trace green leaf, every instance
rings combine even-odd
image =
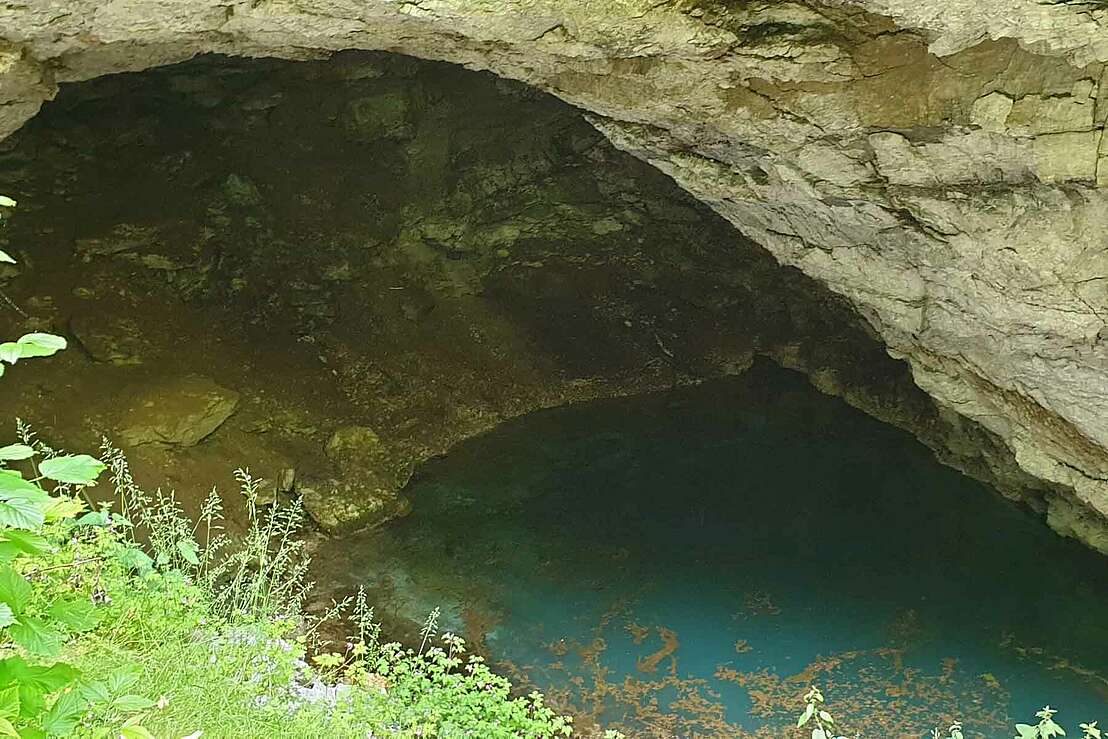
[[[60,694],[42,720],[42,727],[49,736],[64,736],[71,735],[87,709],[87,703],[77,690]]]
[[[108,526],[109,522],[109,513],[105,511],[92,511],[82,515],[72,522],[72,526],[81,526],[104,527]]]
[[[50,551],[49,541],[40,534],[30,531],[10,529],[0,530],[0,561],[8,561],[21,554],[36,556],[44,554]]]
[[[0,501],[0,525],[18,529],[38,529],[45,521],[45,515],[39,504],[23,498],[14,497],[4,501]]]
[[[30,499],[43,499],[48,496],[40,487],[23,478],[19,472],[14,470],[0,469],[0,499],[6,500],[13,496],[17,496]]]
[[[21,617],[16,623],[9,627],[9,634],[14,642],[32,654],[48,657],[56,656],[60,652],[62,643],[62,634],[51,628],[43,619],[32,617]]]
[[[30,600],[32,592],[32,586],[25,578],[8,565],[0,567],[0,603],[6,604],[11,610],[13,614],[17,616],[23,612]]]
[[[11,364],[16,363],[22,356],[22,350],[18,343],[14,342],[4,342],[0,344],[0,361],[5,361]]]
[[[95,607],[89,600],[78,598],[56,600],[47,611],[48,615],[57,621],[63,623],[72,630],[78,632],[88,631],[97,625],[100,616]]]
[[[147,730],[140,726],[126,726],[120,729],[120,735],[121,739],[156,739],[156,737]]]
[[[200,562],[198,555],[198,551],[195,543],[187,540],[180,540],[176,543],[176,547],[186,561],[191,565],[198,566]]]
[[[90,681],[82,680],[76,688],[80,693],[90,704],[107,703],[110,699],[110,693],[107,684],[102,681]]]
[[[132,713],[146,709],[154,706],[155,702],[143,696],[135,694],[126,694],[117,698],[112,701],[111,706],[116,709],[128,713]]]
[[[65,338],[56,335],[45,333],[30,333],[23,336],[17,341],[20,351],[20,358],[41,357],[51,356],[67,347],[67,342]]]
[[[56,663],[50,666],[28,665],[21,657],[10,657],[0,661],[0,685],[17,684],[19,688],[21,718],[28,718],[37,716],[46,710],[44,695],[57,692],[75,680],[80,674],[72,667],[63,663]]]
[[[44,510],[44,515],[46,520],[51,522],[71,518],[85,511],[87,506],[81,499],[72,497],[60,496],[51,500]]]
[[[125,566],[136,571],[141,575],[145,575],[149,573],[153,570],[154,561],[150,557],[140,550],[132,547],[128,547],[119,551],[117,555],[118,560]]]
[[[138,682],[141,673],[136,666],[129,665],[120,668],[111,673],[107,679],[107,688],[110,694],[115,695],[122,693]]]
[[[18,443],[0,447],[0,461],[14,461],[27,459],[35,455],[35,451],[32,447]]]
[[[88,455],[66,455],[45,460],[40,463],[39,470],[42,475],[50,479],[60,482],[81,485],[92,485],[106,467],[104,463]]]
[[[4,718],[0,718],[0,736],[15,737],[16,739],[20,739],[20,733],[15,728],[11,721]]]
[[[17,201],[7,196],[0,195],[0,207],[4,207],[13,208],[17,206]]]
[[[0,717],[12,721],[18,718],[20,709],[18,686],[13,684],[0,691]]]
[[[0,263],[17,264],[16,260],[8,254],[2,250],[0,250]]]

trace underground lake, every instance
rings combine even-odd
[[[1044,703],[1062,707],[1071,720],[1101,713],[1108,699],[1108,575],[1099,556],[1054,534],[1040,520],[942,464],[914,439],[814,390],[802,376],[759,362],[744,376],[668,393],[598,402],[533,414],[499,428],[430,463],[410,486],[413,513],[377,532],[333,539],[316,554],[322,584],[366,585],[381,617],[418,622],[439,607],[439,629],[459,633],[503,670],[577,716],[581,724],[618,728],[635,737],[783,736],[795,722],[799,697],[810,683],[820,685],[841,725],[874,737],[918,736],[960,717],[970,737],[1008,737],[1013,721],[1029,719]]]

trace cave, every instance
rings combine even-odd
[[[1094,711],[1105,694],[1103,629],[1089,617],[1108,597],[1096,556],[1046,527],[1104,550],[1104,531],[1090,504],[1025,459],[1000,430],[944,400],[866,306],[744,235],[710,197],[694,196],[679,173],[628,145],[617,125],[523,82],[395,52],[346,51],[299,61],[211,56],[63,85],[54,100],[0,143],[0,187],[20,201],[0,232],[0,248],[18,261],[0,266],[3,335],[45,330],[68,336],[72,349],[20,373],[19,384],[0,387],[0,407],[66,448],[97,448],[105,437],[124,451],[142,484],[173,489],[187,512],[199,511],[211,486],[234,489],[233,469],[246,466],[265,479],[264,500],[303,500],[325,599],[369,581],[391,629],[410,636],[421,608],[442,606],[446,621],[524,685],[539,687],[589,729],[618,725],[630,736],[775,736],[789,724],[794,682],[813,672],[866,704],[843,709],[858,723],[890,736],[948,714],[961,699],[982,707],[981,725],[994,732],[1053,689],[1074,709]],[[506,572],[513,543],[536,564],[534,581],[582,578],[569,590],[491,592],[480,564]],[[1037,598],[1027,575],[1057,576],[1070,616],[1030,614],[1014,635],[989,616]],[[613,579],[652,589],[663,576],[643,577],[658,546],[692,588],[631,610]],[[714,592],[699,605],[722,625],[673,626],[672,607],[735,572],[727,598]],[[794,654],[771,637],[788,623],[812,640]],[[965,617],[989,626],[954,646],[947,639]],[[572,606],[531,610],[511,598],[566,599]],[[990,640],[1002,640],[1003,667],[974,651]],[[772,173],[737,161],[742,176],[769,183]],[[561,562],[582,541],[595,558]],[[229,527],[244,525],[243,505],[230,504]],[[1016,539],[1027,544],[1015,559],[997,554]],[[884,526],[869,556],[857,544]],[[553,622],[536,633],[524,627],[546,616]],[[991,572],[996,588],[972,591]],[[897,467],[888,481],[870,467]],[[874,708],[896,720],[874,724]]]

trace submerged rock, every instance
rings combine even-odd
[[[398,453],[386,446],[372,429],[365,426],[352,425],[339,428],[332,434],[325,447],[326,456],[341,475],[341,479],[306,483],[299,486],[305,510],[320,527],[332,534],[377,525],[387,520],[407,514],[411,504],[399,491],[407,477],[407,453]]]
[[[410,502],[403,496],[379,487],[368,487],[356,482],[331,480],[325,482],[301,485],[300,490],[305,511],[326,532],[336,534],[378,525],[388,520],[405,515],[410,511]]]
[[[191,375],[152,382],[135,393],[130,407],[122,413],[119,424],[121,438],[126,444],[134,446],[153,443],[187,446],[195,445],[218,429],[234,411],[238,403],[240,394],[219,385],[209,378]]]

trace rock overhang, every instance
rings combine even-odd
[[[18,128],[61,83],[175,62],[205,52],[301,59],[348,49],[387,50],[489,70],[548,91],[581,108],[613,143],[660,169],[775,256],[844,295],[940,406],[972,420],[1002,439],[1021,468],[1049,485],[1048,516],[1057,529],[1108,550],[1102,521],[1108,514],[1108,255],[1103,236],[1108,225],[1108,145],[1102,143],[1108,104],[1106,11],[1095,6],[1014,1],[714,2],[622,0],[603,4],[456,0],[350,3],[241,2],[132,0],[105,4],[35,2],[0,10],[0,137]]]

